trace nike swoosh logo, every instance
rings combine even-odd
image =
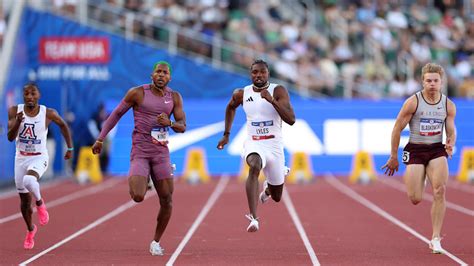
[[[193,129],[181,134],[174,134],[170,136],[168,148],[172,152],[179,150],[194,143],[198,142],[207,138],[224,130],[224,121],[215,123],[206,126]]]
[[[171,101],[164,101],[165,104],[171,103]]]

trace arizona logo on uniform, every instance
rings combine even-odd
[[[27,139],[37,139],[37,137],[35,134],[34,127],[36,126],[33,124],[25,123],[22,132],[19,134],[20,138]]]

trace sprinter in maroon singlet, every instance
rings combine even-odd
[[[407,99],[403,105],[397,117],[391,136],[391,154],[386,164],[382,168],[388,176],[392,176],[399,168],[398,152],[402,130],[408,125],[410,129],[409,141],[403,150],[402,161],[407,165],[404,178],[409,199],[415,206],[421,202],[426,184],[425,180],[428,178],[432,187],[433,201],[431,210],[432,236],[429,246],[433,253],[439,254],[444,252],[441,243],[441,233],[446,207],[446,185],[449,175],[447,157],[452,157],[456,141],[456,129],[455,124],[456,106],[441,90],[444,79],[444,70],[442,66],[432,63],[427,63],[422,69],[421,77],[423,89]],[[442,144],[444,131],[446,131],[446,144]]]
[[[129,191],[132,199],[136,202],[143,201],[147,190],[148,176],[150,176],[160,200],[160,210],[158,215],[154,238],[150,245],[150,254],[155,255],[163,255],[164,251],[159,242],[171,216],[172,210],[172,195],[174,186],[168,147],[168,132],[170,128],[179,133],[185,132],[186,126],[181,95],[177,92],[170,89],[167,85],[171,78],[171,67],[166,61],[159,61],[155,66],[151,76],[153,84],[147,84],[130,89],[121,102],[107,119],[97,140],[92,148],[94,154],[101,153],[102,143],[107,134],[116,124],[122,115],[133,107],[134,117],[134,127],[132,139],[131,162],[129,176]],[[175,123],[170,119],[170,115],[174,115]]]

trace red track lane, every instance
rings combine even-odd
[[[43,250],[83,227],[85,225],[107,213],[117,206],[128,200],[128,186],[126,180],[120,181],[120,183],[105,191],[76,200],[58,206],[49,210],[50,216],[50,223],[44,227],[37,224],[37,215],[33,213],[33,220],[38,226],[38,232],[35,238],[35,245],[34,249],[27,251],[23,249],[23,242],[26,232],[26,228],[22,218],[0,225],[1,236],[0,249],[2,253],[0,257],[0,264],[17,264],[27,259]],[[46,192],[44,196],[53,199],[52,195]],[[62,264],[68,262],[71,258],[70,256],[69,259],[55,264]],[[76,189],[80,189],[80,185],[76,185]]]
[[[431,202],[424,200],[416,206],[412,205],[405,194],[386,185],[380,182],[375,183],[367,186],[363,185],[352,185],[351,187],[359,193],[400,220],[420,233],[430,240],[432,234],[430,214]],[[453,254],[469,264],[474,264],[474,218],[447,208],[442,231],[442,237],[444,237],[442,243],[443,247]],[[448,258],[447,256],[431,255],[432,263],[440,263]],[[417,240],[422,248],[421,252],[425,253],[429,252],[427,245],[419,240]],[[448,260],[453,266],[455,261]]]
[[[102,264],[110,265],[114,264],[137,265],[164,265],[177,247],[205,203],[214,188],[215,183],[195,186],[176,181],[173,199],[173,215],[162,239],[161,243],[165,250],[165,256],[151,256],[148,250],[153,237],[159,205],[158,198],[155,191],[148,191],[149,198],[120,214],[58,248],[48,253],[31,264],[46,265],[81,264],[85,265]],[[103,208],[102,214],[83,223],[74,229],[74,232],[94,221],[100,216],[106,214],[105,210],[110,211],[126,201],[122,200],[107,210]],[[111,198],[124,198],[128,200],[128,187],[124,185],[120,191],[115,191]],[[71,229],[68,234],[62,234],[61,239],[56,239],[56,243],[73,233]],[[71,212],[65,209],[57,216],[67,216]],[[98,200],[95,206],[104,204]]]
[[[248,213],[248,207],[244,183],[233,181],[229,182],[221,196],[183,250],[174,265],[311,265],[311,260],[283,202],[277,203],[270,201],[258,207],[258,215],[260,219],[260,231],[253,233],[249,233],[245,230],[250,222],[243,216]]]
[[[450,202],[471,210],[474,210],[474,194],[469,193],[463,190],[461,190],[447,186],[446,191],[446,199]],[[394,182],[397,182],[398,185],[403,188],[403,192],[405,192],[406,191],[405,186],[402,179],[396,177],[392,178],[384,177],[386,176],[382,176],[378,178],[381,179],[391,179],[393,183]],[[432,191],[431,186],[428,182],[425,189],[425,192],[431,195],[432,195]]]
[[[453,189],[457,191],[461,191],[465,193],[467,193],[474,196],[474,183],[463,183],[456,180],[456,177],[450,177],[450,178],[448,181],[448,188]]]
[[[397,226],[337,190],[323,179],[319,179],[316,183],[303,186],[289,186],[288,189],[310,240],[315,247],[316,254],[322,265],[449,265],[449,258],[434,259],[429,253],[425,244]]]
[[[41,187],[41,192],[45,199],[46,204],[50,201],[57,198],[70,194],[79,190],[86,189],[93,185],[89,185],[79,186],[74,180],[68,179],[69,180],[57,181],[60,183],[49,188],[48,186]],[[0,218],[16,213],[20,211],[20,199],[17,193],[16,193],[9,197],[0,200]],[[44,185],[40,180],[40,186]]]
[[[321,265],[456,265],[454,261],[443,255],[432,255],[424,242],[337,190],[323,178],[314,183],[306,185],[288,185],[287,189]],[[255,234],[245,232],[248,222],[244,216],[248,211],[245,193],[245,184],[232,180],[177,258],[175,265],[311,265],[311,260],[283,201],[279,203],[270,202],[259,206],[259,216],[261,220],[261,230]],[[154,191],[149,191],[150,196],[145,202],[140,203],[30,263],[34,265],[93,264],[165,264],[181,242],[212,193],[217,182],[213,180],[210,184],[193,186],[177,181],[175,186],[173,215],[161,242],[166,251],[163,257],[149,255],[148,248],[153,234],[159,203]],[[50,209],[51,219],[49,224],[38,231],[35,248],[31,251],[22,250],[22,245],[25,232],[24,222],[20,219],[0,225],[0,264],[18,264],[48,248],[114,210],[119,206],[129,201],[127,181],[123,180],[111,188]],[[432,235],[429,214],[430,202],[425,201],[415,208],[408,201],[404,193],[378,182],[368,186],[348,185],[378,206],[428,238]],[[468,263],[474,263],[474,229],[472,217],[448,209],[445,221],[443,245],[449,251]],[[58,188],[43,192],[46,199],[52,200],[68,193],[60,193]],[[64,184],[66,192],[85,188],[74,184]],[[11,199],[0,200],[2,206]],[[340,180],[347,184],[346,178]]]

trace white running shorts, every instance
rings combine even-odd
[[[262,169],[268,183],[272,185],[280,185],[284,183],[286,166],[285,168],[285,160],[284,153],[282,145],[263,145],[258,141],[246,140],[244,144],[244,148],[243,157],[246,163],[247,158],[249,154],[255,153],[259,154],[262,160]]]
[[[49,159],[47,155],[39,155],[35,156],[23,156],[15,158],[15,183],[18,193],[29,193],[29,191],[24,187],[23,183],[23,179],[26,174],[29,170],[32,170],[39,174],[40,179],[43,174],[44,174],[48,167],[48,163]]]

